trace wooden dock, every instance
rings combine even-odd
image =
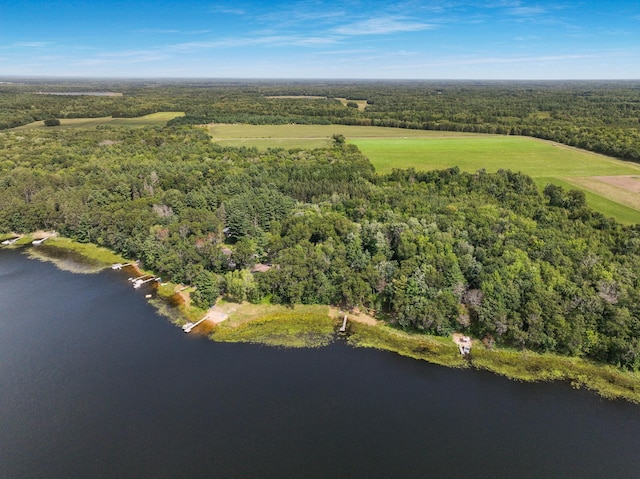
[[[15,237],[17,238],[8,239],[2,242],[1,244],[4,245],[12,245],[17,242],[20,238],[21,237]]]
[[[149,282],[154,281],[161,281],[161,278],[153,276],[149,278],[145,279],[141,279],[135,280],[133,285],[136,289]]]
[[[344,316],[342,325],[339,331],[342,332],[346,332],[346,330],[347,322],[348,318],[346,314]]]
[[[191,332],[193,328],[194,328],[204,321],[208,319],[208,316],[206,316],[201,319],[195,323],[191,323],[191,322],[186,323],[182,328],[185,333],[187,333]]]
[[[119,270],[125,267],[133,265],[135,263],[129,263],[123,264],[119,263],[115,263],[110,267],[114,270]]]

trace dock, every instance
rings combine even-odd
[[[187,322],[184,326],[183,324],[182,328],[185,333],[189,333],[194,328],[204,321],[208,319],[208,315],[207,315],[195,323]]]
[[[344,316],[342,325],[340,329],[338,330],[341,332],[346,332],[346,330],[347,322],[348,318],[346,314]]]
[[[110,267],[114,270],[119,270],[125,267],[133,265],[135,263],[129,263],[123,264],[119,263],[115,263]]]
[[[153,276],[150,277],[146,279],[139,278],[139,279],[133,281],[133,285],[136,289],[149,282],[154,281],[161,281],[161,278]]]

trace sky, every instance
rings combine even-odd
[[[525,0],[407,0],[273,1],[239,0],[211,1],[195,0],[0,0],[0,76],[51,76],[173,78],[418,79],[640,79],[640,0],[533,1]]]

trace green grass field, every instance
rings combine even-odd
[[[438,138],[366,139],[356,138],[352,140],[370,160],[379,172],[386,173],[395,168],[438,169],[459,166],[463,171],[474,172],[481,168],[493,173],[500,169],[508,169],[525,173],[533,177],[566,177],[628,175],[640,174],[640,165],[613,159],[608,157],[531,138],[514,136],[485,135],[468,138]]]
[[[59,129],[89,128],[104,125],[108,125],[130,127],[163,126],[170,120],[179,116],[184,116],[184,112],[159,112],[134,118],[115,118],[111,117],[89,118],[60,119],[61,125],[56,127],[45,127],[43,121],[34,122],[20,127],[14,128],[13,130],[52,129],[58,128]]]
[[[490,172],[505,169],[520,171],[533,177],[541,189],[550,182],[568,188],[578,188],[584,191],[591,206],[607,216],[611,216],[624,224],[640,223],[640,199],[636,199],[637,194],[601,185],[591,178],[595,176],[640,175],[640,165],[551,142],[527,137],[416,130],[393,128],[333,125],[209,125],[209,131],[214,141],[222,145],[255,147],[265,149],[270,147],[297,148],[327,147],[332,144],[331,136],[336,133],[344,135],[349,143],[355,144],[369,159],[378,172],[386,173],[396,168],[437,169],[459,166],[463,171],[474,172],[482,168]]]
[[[478,137],[482,135],[450,132],[437,132],[380,127],[333,125],[249,125],[227,124],[215,124],[208,127],[210,135],[216,143],[227,146],[244,146],[262,148],[276,147],[291,148],[298,148],[301,143],[310,148],[331,146],[332,142],[331,138],[332,134],[342,134],[350,141],[354,143],[360,139],[426,138],[469,138]]]

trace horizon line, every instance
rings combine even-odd
[[[499,82],[624,82],[635,82],[640,81],[640,77],[636,78],[481,78],[457,78],[453,77],[411,78],[362,78],[340,77],[248,77],[222,76],[218,77],[208,76],[119,76],[65,75],[22,75],[0,74],[0,79],[11,79],[15,80],[26,79],[32,80],[36,79],[51,80],[156,80],[186,81],[191,80],[224,81],[321,81],[366,82],[415,82],[438,81],[448,81],[471,82],[476,81]]]

